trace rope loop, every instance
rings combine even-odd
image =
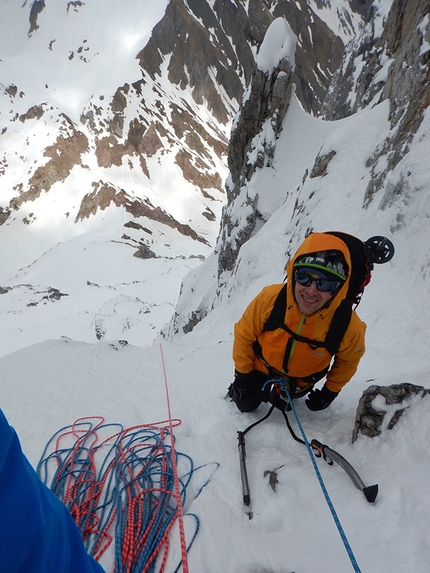
[[[182,422],[178,419],[140,425],[126,429],[120,424],[105,424],[103,417],[95,416],[80,419],[56,432],[48,442],[37,467],[38,476],[64,503],[72,515],[79,529],[88,553],[98,561],[114,542],[115,573],[163,573],[169,550],[169,534],[178,517],[178,504],[175,488],[172,456],[177,463],[180,458],[185,473],[178,479],[180,500],[183,505],[186,500],[187,488],[195,472],[205,466],[195,468],[191,457],[173,450],[174,439],[170,430]],[[186,514],[192,517],[194,524],[194,532],[186,550],[190,549],[198,532],[200,523],[199,518],[193,514]],[[219,464],[215,464],[212,473],[197,493],[196,497],[209,482]]]

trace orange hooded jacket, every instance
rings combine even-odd
[[[313,348],[306,342],[297,341],[293,344],[287,367],[284,369],[284,359],[288,340],[292,337],[286,331],[280,328],[273,331],[263,331],[264,325],[270,314],[278,294],[284,285],[276,284],[264,288],[249,305],[240,320],[235,324],[234,333],[233,358],[236,371],[243,373],[248,373],[255,369],[268,374],[270,366],[280,375],[289,378],[297,378],[297,393],[308,390],[312,385],[302,379],[329,368],[326,377],[326,387],[333,392],[339,392],[356,372],[359,362],[365,351],[365,334],[366,326],[353,310],[351,320],[334,359],[326,349],[321,347]],[[342,240],[332,235],[323,233],[313,233],[307,237],[287,266],[287,305],[284,322],[293,331],[311,340],[324,341],[335,310],[346,296],[350,278],[351,260],[349,250]],[[296,304],[293,288],[294,261],[301,255],[326,250],[338,250],[342,252],[349,269],[348,276],[341,288],[325,307],[312,315],[303,315]],[[261,345],[263,361],[256,355],[254,349],[255,340]]]

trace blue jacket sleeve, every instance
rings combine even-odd
[[[40,480],[23,453],[16,433],[8,422],[0,409],[0,571],[11,573],[104,573],[104,569],[87,553],[78,529],[66,507]]]

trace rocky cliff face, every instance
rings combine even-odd
[[[344,49],[342,41],[320,20],[316,16],[305,2],[299,3],[273,3],[273,17],[285,19],[297,39],[294,63],[284,58],[271,70],[256,69],[247,95],[244,100],[232,131],[229,146],[228,165],[230,174],[226,185],[228,202],[223,212],[221,223],[221,232],[218,243],[219,259],[219,277],[225,271],[232,271],[240,248],[252,235],[259,221],[265,222],[264,217],[258,210],[258,195],[251,196],[247,193],[241,196],[257,169],[271,166],[276,145],[294,86],[294,92],[306,111],[315,115],[319,114],[333,75],[341,63]],[[239,227],[240,214],[244,210],[248,213],[245,226]],[[271,125],[267,131],[266,124]]]
[[[229,164],[230,174],[227,184],[228,202],[223,211],[221,229],[215,255],[217,265],[216,286],[196,296],[198,312],[190,313],[189,306],[178,304],[177,313],[170,327],[171,333],[187,329],[216,306],[223,293],[233,289],[232,283],[240,274],[239,263],[241,249],[248,240],[256,235],[275,211],[285,202],[284,212],[290,211],[290,220],[285,221],[285,235],[290,235],[284,254],[286,260],[291,253],[290,245],[314,228],[314,220],[322,219],[312,209],[318,205],[318,195],[324,193],[327,174],[334,170],[332,163],[338,161],[337,144],[332,142],[322,146],[311,164],[303,172],[301,185],[292,190],[290,182],[285,182],[285,192],[272,202],[272,211],[260,207],[272,189],[261,188],[262,174],[266,173],[265,182],[270,181],[274,188],[282,187],[274,172],[271,178],[269,174],[281,133],[285,144],[288,135],[283,132],[293,85],[303,107],[326,120],[329,132],[331,122],[353,118],[359,113],[377,108],[388,109],[387,121],[380,119],[379,130],[373,132],[374,142],[370,139],[371,154],[364,155],[363,175],[359,184],[364,188],[350,189],[351,196],[355,192],[354,203],[362,196],[363,219],[366,210],[376,212],[398,204],[396,217],[389,231],[395,232],[404,225],[405,210],[412,200],[425,204],[425,198],[416,182],[412,183],[412,167],[420,159],[407,160],[412,145],[424,144],[426,129],[419,135],[429,105],[430,9],[426,0],[394,0],[386,3],[360,2],[362,23],[356,30],[356,35],[347,45],[343,53],[339,49],[338,69],[326,68],[327,91],[304,106],[305,94],[297,89],[303,79],[300,74],[304,66],[297,64],[300,58],[311,57],[296,29],[299,38],[295,60],[297,65],[293,71],[291,62],[282,61],[269,73],[256,70],[233,127],[229,148]],[[354,131],[359,124],[351,121],[350,145],[351,159],[362,150],[355,151]],[[187,282],[184,300],[196,286]],[[349,160],[348,155],[343,148],[342,158],[346,169]],[[333,49],[330,33],[326,31],[325,39]],[[324,45],[324,28],[320,28],[320,43]],[[214,273],[214,261],[210,261],[208,270]],[[294,31],[294,20],[290,13],[289,24]],[[320,65],[314,62],[306,68],[315,69]],[[315,55],[322,57],[318,48]]]
[[[102,91],[91,98],[79,114],[79,122],[43,99],[36,103],[19,84],[3,85],[2,108],[9,110],[1,119],[0,175],[3,179],[3,191],[0,197],[0,224],[21,218],[29,224],[38,216],[37,199],[44,193],[69,193],[73,187],[73,212],[58,213],[59,218],[67,216],[68,222],[97,217],[110,206],[123,208],[131,219],[137,216],[131,205],[151,203],[154,207],[166,212],[165,202],[154,204],[155,196],[173,193],[171,189],[164,189],[158,173],[161,164],[171,175],[170,179],[196,197],[202,208],[198,216],[178,218],[179,208],[167,215],[176,220],[175,228],[191,227],[190,236],[202,241],[202,228],[212,244],[218,230],[220,207],[225,201],[225,180],[227,173],[227,147],[232,119],[238,110],[245,90],[253,79],[248,109],[257,101],[262,103],[252,126],[244,115],[234,129],[228,162],[232,182],[228,184],[229,203],[238,192],[245,169],[248,179],[254,167],[249,167],[247,157],[253,137],[276,108],[279,112],[274,138],[281,127],[291,82],[295,82],[297,96],[307,111],[318,114],[333,74],[340,64],[344,44],[318,17],[304,0],[294,3],[267,2],[171,0],[145,46],[135,53],[141,68],[141,79],[131,78],[112,93]],[[295,71],[287,83],[281,73],[283,67],[269,76],[256,72],[255,55],[271,22],[278,17],[284,17],[299,38]],[[52,9],[48,3],[38,1],[20,6],[18,15],[28,12],[27,34],[34,42],[43,34],[53,38],[44,46],[48,53],[57,50],[56,30],[46,31],[46,18]],[[64,66],[81,65],[82,69],[99,54],[93,51],[91,38],[83,38],[77,34],[70,44]],[[86,18],[88,7],[82,2],[66,2],[58,27],[65,26],[71,18]],[[227,246],[222,264],[228,266],[235,253],[229,255]],[[222,226],[228,230],[230,223],[226,214]],[[16,167],[15,156],[21,157],[21,166]],[[12,138],[17,142],[12,150],[8,143]],[[130,197],[130,201],[118,201],[124,194]],[[270,145],[267,141],[266,152],[270,161]],[[156,188],[156,194],[147,191]]]
[[[381,28],[381,15],[367,23],[363,31],[347,50],[343,63],[337,74],[323,107],[323,116],[330,120],[338,119],[352,114],[369,106],[374,106],[387,99],[390,104],[390,112],[389,116],[392,132],[369,161],[371,179],[366,190],[365,201],[366,205],[371,202],[376,192],[383,188],[388,175],[408,152],[408,146],[418,129],[430,102],[429,76],[430,58],[429,42],[430,38],[429,18],[430,8],[425,0],[394,0]],[[395,196],[404,192],[408,186],[407,177],[387,192],[382,207],[390,203]]]
[[[340,66],[341,50],[335,51],[335,45],[330,45],[338,58],[331,56],[330,61],[339,65],[322,102],[314,101],[314,112],[331,121],[351,116],[361,110],[389,99],[392,133],[367,161],[371,176],[365,194],[364,205],[368,205],[377,191],[384,186],[387,176],[408,151],[408,145],[421,124],[425,111],[429,105],[429,7],[427,2],[420,0],[394,1],[388,14],[379,13],[369,5],[363,12],[363,29],[347,47]],[[251,237],[259,219],[258,196],[251,198],[245,192],[256,169],[270,166],[290,96],[292,84],[298,85],[303,79],[300,74],[304,68],[315,69],[318,63],[308,61],[307,67],[299,64],[294,74],[282,60],[270,76],[258,70],[253,77],[249,96],[243,105],[233,130],[229,148],[230,177],[227,187],[229,201],[223,212],[220,240],[218,244],[219,256],[219,276],[233,269],[241,246]],[[270,116],[273,126],[273,135],[269,142],[265,139],[257,151],[254,162],[249,160],[257,135]],[[310,177],[323,176],[335,153],[317,157]],[[401,179],[397,185],[388,189],[381,205],[382,209],[407,188],[407,179]],[[238,200],[241,195],[240,208],[248,210],[247,224],[238,229],[236,213]],[[296,60],[309,59],[309,49],[299,43]],[[322,28],[319,36],[321,44],[332,42],[330,32]],[[319,57],[328,51],[317,52]]]

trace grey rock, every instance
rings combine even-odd
[[[389,386],[381,386],[373,385],[367,388],[360,399],[356,414],[355,424],[353,432],[352,441],[356,441],[360,433],[369,437],[375,437],[381,435],[384,425],[389,431],[396,425],[405,411],[410,407],[414,400],[422,399],[426,395],[430,394],[430,390],[423,387],[408,383],[402,383]],[[373,403],[378,396],[382,396],[387,406],[387,410],[376,407]],[[385,419],[389,410],[391,410],[391,419],[387,422]]]
[[[156,255],[147,245],[143,244],[139,246],[139,247],[136,251],[133,256],[142,259],[156,258]]]

